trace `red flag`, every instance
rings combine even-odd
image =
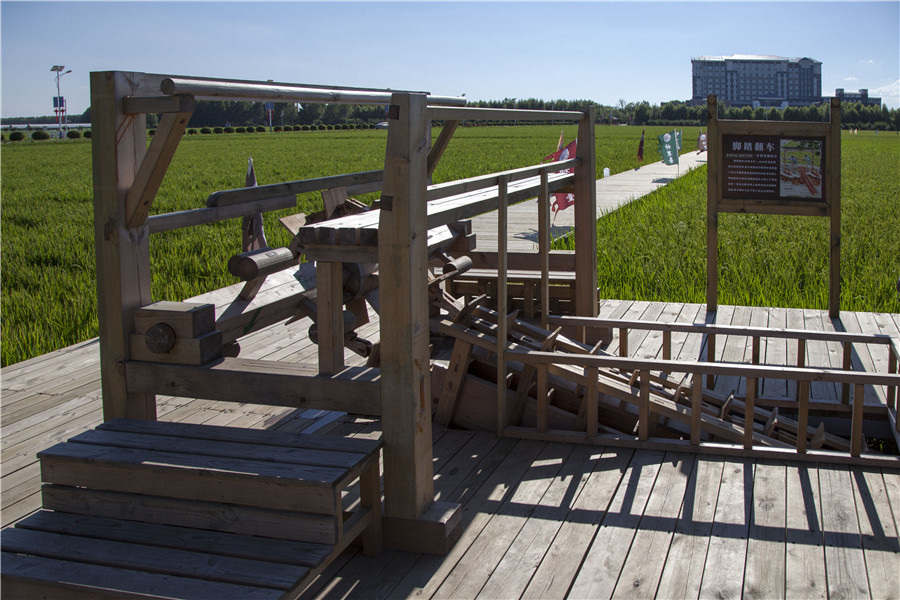
[[[639,162],[643,161],[644,136],[644,130],[642,130],[642,133],[640,141],[638,150],[637,155]]]
[[[556,161],[560,161],[567,160],[575,156],[577,149],[577,138],[563,148],[564,141],[562,131],[559,141],[557,151],[545,157],[542,162],[549,160]],[[574,204],[574,194],[570,193],[556,193],[552,195],[554,199],[551,206],[554,213],[554,219],[556,213],[569,207]],[[572,169],[564,169],[558,173],[570,173]]]
[[[564,148],[564,138],[562,130],[560,136],[558,143],[557,150],[549,155],[545,156],[541,162],[549,161],[555,161],[560,160],[559,156],[561,152]]]

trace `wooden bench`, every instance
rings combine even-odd
[[[235,428],[149,421],[114,420],[37,454],[41,462],[43,509],[2,532],[2,595],[11,598],[118,598],[149,597],[215,599],[296,597],[352,542],[361,537],[365,554],[375,555],[381,547],[381,519],[379,461],[381,441],[294,434]]]

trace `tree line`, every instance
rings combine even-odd
[[[294,125],[347,125],[366,126],[386,120],[386,106],[330,104],[275,103],[271,124],[262,102],[220,101],[197,101],[188,127]],[[705,126],[707,117],[705,104],[696,105],[689,102],[671,101],[652,106],[648,101],[628,103],[621,99],[615,106],[602,105],[588,100],[554,100],[506,98],[502,100],[470,101],[468,105],[473,107],[539,110],[578,110],[589,105],[594,105],[598,123],[605,124]],[[719,118],[741,120],[827,121],[831,119],[829,103],[812,106],[779,108],[727,106],[719,103]],[[900,130],[900,110],[879,106],[869,106],[858,103],[844,103],[841,107],[841,121],[844,128]],[[52,124],[57,122],[55,115],[41,117],[3,118],[0,124]],[[90,123],[90,111],[89,107],[82,115],[69,115],[69,122]],[[147,115],[147,127],[155,128],[161,115]]]

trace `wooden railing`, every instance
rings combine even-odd
[[[782,399],[781,406],[796,410],[797,441],[791,456],[827,460],[882,460],[895,467],[900,458],[861,453],[864,447],[864,408],[888,419],[896,439],[900,440],[897,412],[900,353],[900,342],[886,335],[672,323],[575,317],[552,317],[547,320],[553,325],[611,328],[619,332],[619,356],[601,355],[587,351],[579,353],[542,351],[496,342],[505,339],[503,319],[498,319],[497,338],[469,340],[497,351],[498,366],[509,361],[519,362],[536,370],[537,423],[535,427],[506,425],[504,412],[497,412],[501,435],[604,444],[618,444],[728,453],[742,451],[768,456],[786,457],[784,444],[769,446],[757,443],[761,433],[753,427],[759,384],[764,380],[783,380],[796,382],[797,394],[794,400]],[[746,395],[743,399],[743,437],[739,445],[703,442],[701,438],[715,428],[701,409],[704,375],[708,381],[717,376],[746,378]],[[811,407],[822,409],[828,405],[811,406],[810,385],[815,382],[838,384],[842,387],[841,403],[848,406],[851,420],[849,450],[845,453],[809,449],[807,435]],[[689,441],[651,438],[651,383],[656,372],[663,374],[678,373],[688,375],[690,405],[674,403],[668,410],[681,411],[690,428]],[[632,437],[604,433],[598,423],[597,396],[602,387],[601,371],[631,374],[630,386],[639,411],[636,435]],[[548,418],[549,408],[548,379],[553,367],[582,371],[585,399],[585,428],[582,432],[550,430]],[[751,364],[715,362],[715,338],[722,335],[749,337],[752,341]],[[796,366],[761,364],[760,341],[765,338],[793,339],[797,341],[798,362]],[[629,330],[651,330],[662,332],[662,359],[644,359],[629,357],[627,339]],[[672,360],[671,335],[676,332],[706,336],[707,362]],[[840,343],[843,349],[843,369],[805,365],[805,345],[810,341]],[[853,344],[871,344],[885,347],[887,351],[887,373],[853,371]],[[883,386],[885,399],[882,408],[864,406],[866,386]],[[501,392],[505,398],[506,388],[500,384]]]

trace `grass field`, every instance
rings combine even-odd
[[[2,366],[94,337],[97,331],[90,140],[40,142],[5,143],[0,155],[2,210],[0,269],[2,276]],[[699,170],[601,220],[600,268],[601,296],[702,302],[705,285],[705,170]],[[337,131],[186,136],[182,142],[153,207],[157,213],[202,207],[210,192],[243,186],[247,157],[253,157],[259,184],[382,168],[386,132],[374,130]],[[843,137],[843,309],[900,312],[894,283],[900,274],[900,246],[895,232],[900,230],[900,139],[888,134]],[[725,215],[720,230],[720,302],[824,308],[827,291],[827,226],[825,220],[784,217],[777,223],[763,217]],[[238,220],[158,235],[151,239],[154,299],[181,299],[236,282],[225,266],[240,244]],[[438,182],[534,164],[554,150],[561,129],[571,141],[575,126],[459,128],[433,178]],[[635,167],[640,127],[597,127],[597,172],[608,166],[613,174]],[[271,246],[286,245],[289,237],[276,221],[285,211],[266,215],[266,232]],[[646,128],[645,162],[657,161],[655,137],[670,127]],[[322,207],[318,194],[299,198],[298,211],[309,212]],[[686,149],[692,149],[697,131],[684,130]],[[763,288],[766,279],[777,280],[774,293]]]

